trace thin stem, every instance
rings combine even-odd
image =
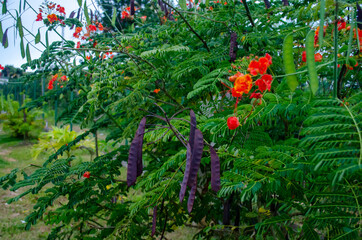
[[[209,53],[210,51],[210,50],[207,44],[201,37],[191,26],[181,13],[180,11],[179,11],[171,5],[163,0],[160,0],[172,9],[177,13],[178,13],[181,18],[182,18],[185,23],[189,28],[196,36],[196,37],[200,39],[200,40],[203,44],[205,48],[206,48]]]
[[[336,98],[337,98],[338,90],[338,52],[338,0],[335,0],[335,13],[334,32],[334,69],[333,73],[334,77],[333,92],[333,97]]]

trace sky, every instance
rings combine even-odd
[[[0,64],[3,66],[8,65],[12,65],[16,67],[19,67],[26,62],[26,58],[22,59],[20,49],[20,36],[16,35],[14,29],[15,21],[7,16],[0,13],[0,19],[4,33],[8,27],[11,27],[8,32],[9,45],[5,50],[0,42]],[[21,17],[23,26],[36,35],[39,27],[40,29],[41,41],[45,43],[45,34],[46,28],[42,22],[36,22],[37,13],[28,7],[23,11],[21,13]],[[74,10],[78,10],[79,6],[77,0],[54,0],[52,1],[65,7],[66,17]],[[7,0],[7,8],[15,15],[15,10],[19,10],[19,3],[23,4],[25,0]],[[41,43],[35,45],[39,50],[32,47],[30,49],[32,59],[36,59],[40,57],[44,48]],[[34,9],[38,11],[39,7],[45,0],[26,0]],[[73,39],[72,35],[75,29],[69,31],[69,27],[65,27],[64,36],[67,39]],[[53,31],[49,33],[49,42],[57,41],[61,38]],[[25,37],[34,44],[34,38],[24,30]],[[87,0],[89,9],[94,9],[91,5],[91,1]],[[58,26],[57,30],[60,34],[63,31]],[[24,41],[24,46],[25,45],[26,41]]]

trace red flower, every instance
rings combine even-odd
[[[229,81],[234,82],[235,82],[235,81],[238,77],[243,76],[243,74],[239,72],[236,73],[236,74],[230,77],[229,76]]]
[[[241,97],[242,95],[242,93],[238,93],[235,89],[236,88],[232,88],[231,91],[233,97]]]
[[[235,129],[240,125],[239,121],[237,117],[229,117],[227,120],[227,125],[230,130],[234,130]]]
[[[263,95],[260,93],[252,93],[250,97],[250,99],[254,98],[257,99],[261,99]]]
[[[0,70],[4,70],[4,68],[0,63]]]
[[[122,19],[129,18],[130,17],[130,13],[126,11],[122,11],[121,16]]]
[[[54,9],[56,5],[57,4],[48,4],[48,8],[50,9]]]
[[[97,29],[95,25],[89,25],[88,27],[90,32],[96,31]]]
[[[260,79],[259,79],[255,81],[255,85],[258,86],[259,90],[262,92],[264,92],[266,90],[270,91],[272,80],[272,76],[268,74],[263,75]]]
[[[302,56],[302,61],[305,62],[306,62],[306,51],[303,51]]]
[[[157,93],[161,90],[159,89],[155,89],[153,92],[157,94],[159,94]]]
[[[52,23],[58,20],[58,18],[55,14],[51,14],[47,16],[47,20],[48,19],[50,23]]]
[[[63,15],[67,14],[65,12],[65,8],[60,6],[59,4],[56,9],[60,14],[65,14]]]
[[[42,13],[39,13],[37,16],[36,22],[37,21],[42,21],[43,20],[42,15]]]
[[[338,25],[338,31],[339,31],[346,28],[346,23],[342,17],[339,21],[338,19],[337,27]]]
[[[315,56],[315,62],[321,62],[323,57],[320,53],[316,53]]]
[[[142,15],[141,20],[143,23],[146,21],[147,17],[148,16],[143,16]]]
[[[91,172],[87,171],[83,174],[83,177],[88,178],[90,178],[90,173]]]
[[[268,63],[269,61],[268,65],[270,66],[272,63],[272,57],[267,53],[266,52],[265,58],[268,59]]]

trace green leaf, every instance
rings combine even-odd
[[[296,76],[294,75],[288,75],[289,74],[295,74],[296,70],[294,62],[293,51],[293,36],[290,34],[285,37],[283,45],[283,60],[285,71],[288,76],[286,76],[287,84],[291,90],[291,91],[295,91],[295,90],[299,84]]]
[[[3,37],[3,32],[1,20],[0,22],[0,41]]]
[[[316,68],[315,61],[315,56],[314,51],[315,53],[314,46],[314,31],[310,31],[307,35],[306,40],[306,52],[307,64],[309,79],[310,85],[313,95],[315,95],[317,91],[319,86],[319,82]]]
[[[49,43],[48,30],[46,32],[46,43],[47,53],[49,56]]]
[[[30,63],[31,61],[31,57],[29,47],[29,42],[26,47],[26,54],[27,62]]]
[[[83,7],[84,11],[84,14],[86,18],[87,24],[88,26],[91,22],[90,21],[87,5],[87,3],[85,0],[84,5],[84,9]]]
[[[81,9],[82,6],[82,0],[77,0],[78,4]]]
[[[179,0],[179,4],[181,8],[185,11],[187,10],[186,1],[187,0]]]
[[[325,12],[325,0],[321,0],[320,5],[320,18],[319,35],[319,47],[320,49],[323,43],[324,26]]]
[[[35,37],[35,44],[39,43],[40,41],[40,36],[41,38],[40,34],[40,30],[38,28],[38,32],[36,36]]]
[[[20,46],[21,54],[22,58],[25,58],[25,52],[23,39],[22,38],[20,42]]]
[[[115,26],[116,19],[117,15],[117,11],[115,7],[113,7],[112,22],[112,26]]]
[[[7,10],[6,3],[7,5],[7,0],[4,0],[2,4],[2,13],[3,15],[6,14]]]
[[[24,33],[22,23],[20,15],[17,19],[17,25],[19,33],[19,35],[22,39],[24,37]]]

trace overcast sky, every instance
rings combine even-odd
[[[13,27],[9,29],[8,33],[9,45],[5,50],[0,42],[0,64],[4,66],[7,65],[12,65],[19,68],[22,64],[26,63],[26,59],[21,59],[20,44],[20,39],[18,35],[16,37],[14,34],[14,29]],[[44,26],[43,22],[35,22],[37,15],[31,8],[27,7],[25,11],[21,13],[22,24],[35,35],[36,35],[39,27],[41,27],[41,41],[45,43],[45,34],[46,28],[41,26]],[[77,0],[53,0],[53,2],[59,4],[65,8],[66,16],[67,18],[71,12],[79,8]],[[2,22],[2,26],[4,33],[7,28],[15,25],[15,22],[12,18],[6,17],[0,13],[0,21]],[[11,11],[14,15],[15,13],[14,9],[18,10],[20,1],[21,1],[23,5],[24,0],[7,0],[7,6],[8,10],[13,10]],[[38,11],[39,7],[43,0],[26,0],[32,7]],[[39,51],[32,47],[30,49],[32,59],[36,59],[39,58],[42,52]],[[53,31],[49,33],[49,42],[56,41],[60,40],[60,37]],[[72,34],[74,30],[69,30],[69,27],[65,27],[64,36],[67,39],[73,39]],[[34,44],[34,40],[32,36],[28,34],[24,31],[26,38]],[[43,52],[44,48],[41,43],[34,45]],[[94,9],[91,5],[91,1],[89,0],[87,2],[89,8]],[[57,27],[57,31],[61,34],[61,27]],[[26,42],[24,40],[24,45]]]

